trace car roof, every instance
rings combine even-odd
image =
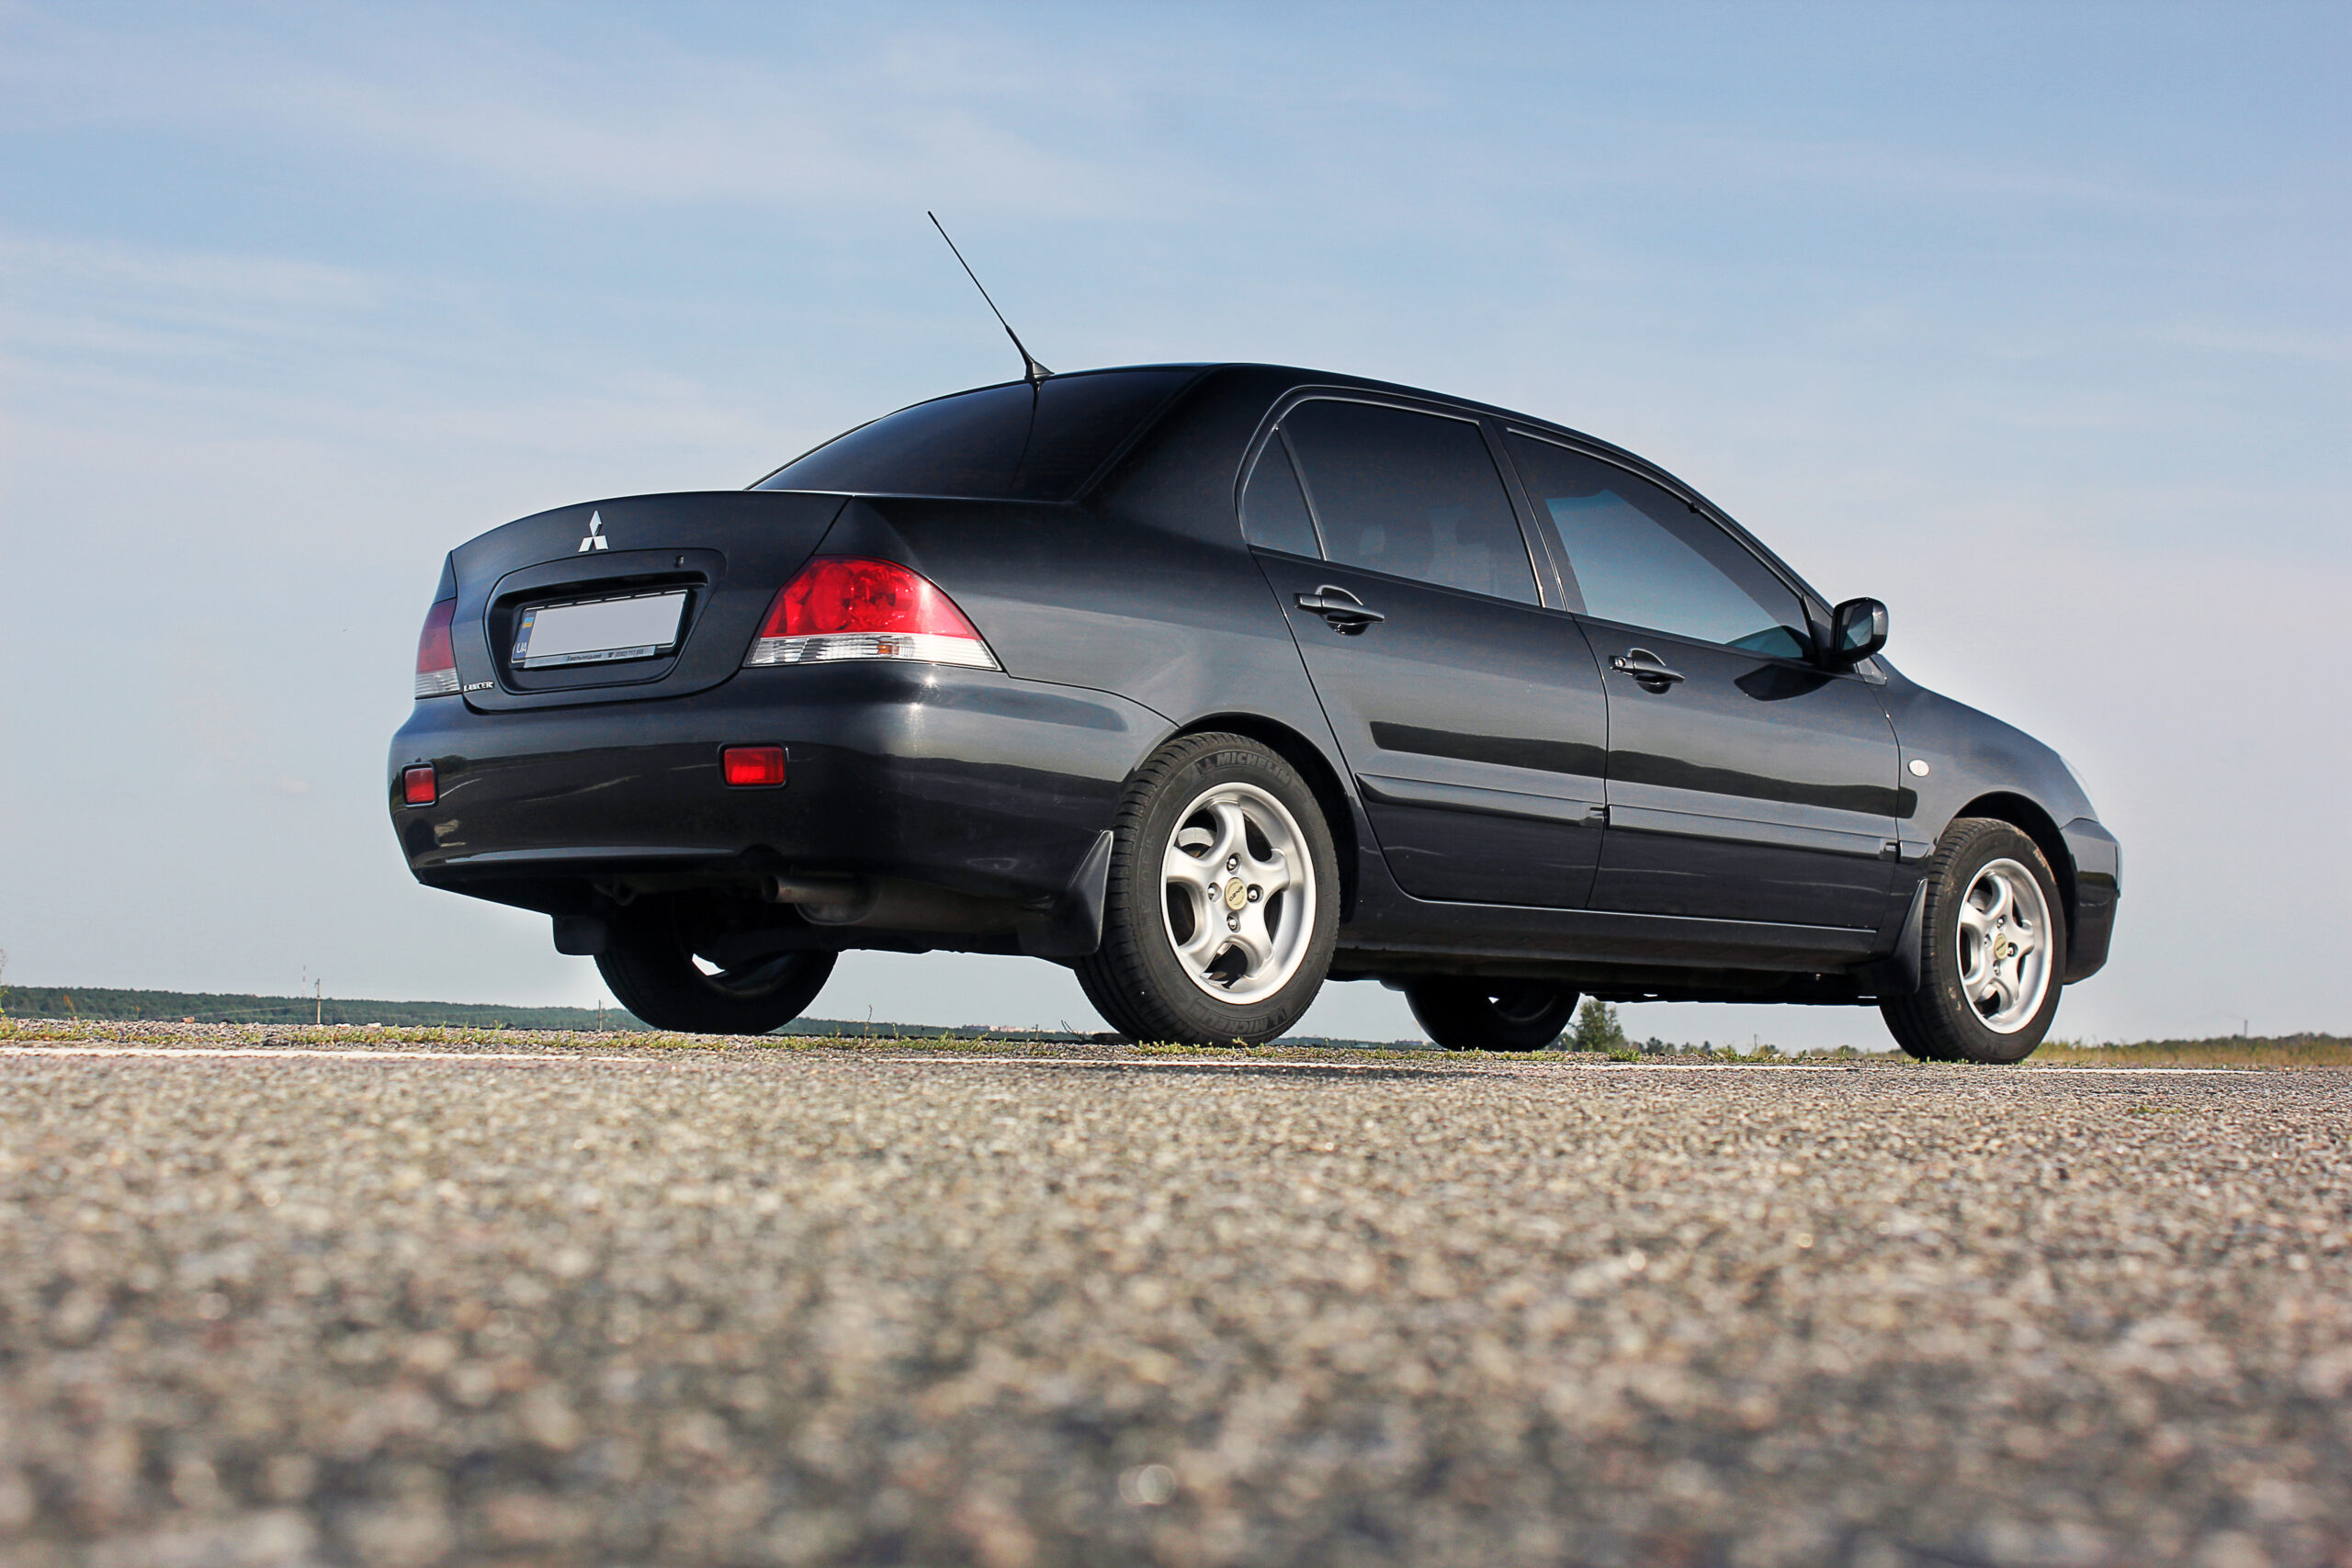
[[[1080,370],[1052,373],[1052,378],[1136,371],[1192,371],[1200,373],[1186,390],[1193,390],[1221,375],[1250,378],[1270,394],[1269,405],[1294,391],[1313,389],[1368,392],[1450,406],[1502,423],[1564,438],[1659,484],[1728,528],[1788,578],[1805,595],[1827,603],[1789,563],[1696,488],[1648,458],[1576,427],[1457,394],[1313,367],[1255,361],[1170,361],[1093,367]],[[1024,383],[1023,378],[1017,378],[940,395],[944,398]]]
[[[1052,373],[1051,378],[1139,371],[1193,371],[1238,373],[1261,377],[1270,383],[1288,382],[1290,389],[1320,388],[1366,391],[1451,405],[1500,421],[1567,436],[1608,454],[1649,475],[1664,479],[1672,486],[1704,502],[1692,487],[1646,458],[1592,434],[1552,420],[1453,393],[1316,367],[1255,361],[1171,361],[1092,367],[1080,370]],[[1023,378],[1015,378],[939,395],[910,406],[972,392],[1023,384]]]
[[[1270,381],[1290,380],[1293,389],[1317,388],[1367,391],[1449,405],[1486,416],[1499,423],[1566,438],[1663,485],[1746,535],[1730,514],[1682,479],[1639,454],[1563,423],[1456,394],[1312,367],[1250,362],[1223,362],[1200,368],[1266,375]],[[1750,542],[1770,553],[1769,548],[1751,537]]]

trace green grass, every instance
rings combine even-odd
[[[515,1051],[627,1049],[762,1050],[794,1052],[921,1052],[1049,1057],[1105,1050],[1090,1037],[1055,1031],[1045,1034],[1000,1032],[975,1026],[949,1030],[806,1021],[794,1032],[737,1037],[686,1035],[650,1029],[630,1018],[598,1033],[584,1022],[578,1028],[529,1026],[503,1021],[526,1016],[526,1010],[488,1010],[504,1014],[499,1022],[450,1025],[333,1021],[315,1027],[309,1019],[198,1020],[226,1029],[229,1045],[412,1045],[423,1048],[471,1045]],[[1303,1060],[1445,1058],[1458,1054],[1310,1038],[1245,1049],[1152,1044],[1121,1047],[1122,1054]],[[151,1015],[129,1018],[0,1015],[0,1042],[138,1042],[141,1025],[180,1023],[183,1018]],[[808,1023],[842,1032],[809,1032]]]
[[[654,1031],[617,1008],[605,1010],[600,1035],[595,1009],[328,999],[278,997],[18,986],[0,991],[0,1040],[100,1040],[122,1037],[107,1024],[196,1021],[236,1026],[242,1042],[500,1045],[511,1049],[593,1049],[601,1045],[799,1051],[880,1050],[1047,1056],[1102,1048],[1092,1036],[1073,1031],[1001,1031],[980,1025],[944,1029],[853,1021],[800,1020],[786,1032],[757,1039],[714,1040]],[[1531,1054],[1452,1053],[1408,1043],[1296,1037],[1261,1046],[1195,1047],[1159,1043],[1122,1047],[1130,1055],[1267,1061],[1699,1063],[1747,1066],[1904,1059],[1847,1047],[1787,1054],[1768,1043],[1750,1051],[1667,1047],[1659,1041],[1617,1043],[1604,1053],[1559,1048]],[[2276,1067],[2352,1066],[2352,1036],[2301,1033],[2273,1037],[2228,1037],[2098,1045],[2060,1040],[2044,1043],[2030,1061],[2046,1066]],[[324,1029],[312,1029],[313,1010],[323,1011]]]
[[[2301,1033],[2273,1037],[2223,1037],[2197,1040],[2170,1040],[2093,1045],[2064,1041],[2047,1041],[2030,1059],[2038,1064],[2087,1066],[2301,1067],[2352,1066],[2352,1037],[2315,1033]]]
[[[382,1025],[387,1031],[428,1030],[659,1033],[620,1008],[596,1009],[177,992],[96,987],[10,986],[0,990],[0,1018],[20,1021],[45,1019],[79,1022],[193,1022],[282,1028]],[[830,1041],[936,1048],[1017,1039],[1043,1046],[1092,1043],[1091,1034],[1073,1030],[1006,1030],[990,1026],[912,1026],[886,1021],[802,1018],[789,1026],[789,1034]],[[1289,1045],[1356,1047],[1374,1043],[1299,1036],[1284,1043]]]
[[[509,1051],[642,1049],[1007,1055],[1054,1058],[1115,1049],[1070,1036],[1000,1033],[975,1029],[849,1034],[781,1033],[760,1037],[693,1036],[636,1028],[618,1038],[610,1033],[545,1028],[328,1024],[322,1028],[302,1022],[238,1022],[228,1025],[230,1045],[487,1046]],[[1310,1062],[1428,1062],[1600,1061],[1599,1054],[1556,1051],[1529,1054],[1462,1053],[1369,1043],[1314,1039],[1252,1046],[1199,1047],[1169,1043],[1145,1043],[1114,1047],[1124,1057]],[[0,1043],[74,1043],[137,1042],[138,1031],[119,1020],[0,1016]],[[151,1018],[130,1023],[178,1022]]]

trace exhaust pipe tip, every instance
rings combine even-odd
[[[810,877],[774,874],[764,879],[763,892],[767,901],[797,907],[804,917],[820,923],[837,924],[856,920],[871,911],[877,897],[872,885],[857,879]]]

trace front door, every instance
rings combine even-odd
[[[1861,674],[1827,672],[1812,662],[1808,618],[1797,592],[1744,544],[1682,499],[1612,463],[1517,431],[1506,441],[1532,499],[1555,525],[1594,651],[1607,672],[1611,725],[1607,790],[1610,819],[1591,900],[1594,909],[1822,926],[1876,927],[1892,881],[1899,760],[1893,728],[1870,682]]]
[[[1420,898],[1567,908],[1584,905],[1599,854],[1605,795],[1607,700],[1594,660],[1572,615],[1541,604],[1528,548],[1478,423],[1376,402],[1316,398],[1289,410],[1261,452],[1244,495],[1244,521],[1263,570],[1283,608],[1392,873],[1404,891]]]

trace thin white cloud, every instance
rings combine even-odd
[[[2222,356],[2309,362],[2338,367],[2352,365],[2352,336],[2337,330],[2261,331],[2222,321],[2185,321],[2162,323],[2144,329],[2142,334],[2149,344]]]
[[[379,301],[387,289],[382,276],[346,267],[261,254],[239,254],[157,248],[116,243],[0,236],[0,281],[12,288],[80,287],[112,292],[135,291],[154,298],[198,298],[212,301],[233,299],[297,307],[365,308]]]
[[[687,50],[651,31],[632,31],[621,51],[588,57],[574,39],[537,39],[485,27],[476,12],[443,14],[444,35],[424,45],[381,13],[345,12],[333,47],[210,16],[179,16],[140,34],[49,17],[18,43],[17,65],[0,80],[20,90],[16,118],[55,125],[96,119],[253,130],[443,167],[532,199],[683,202],[903,204],[950,199],[1031,215],[1133,214],[1145,204],[1133,170],[1107,165],[1098,139],[1069,133],[1088,110],[1114,113],[1121,96],[1114,87],[1078,93],[1016,52],[925,28],[840,39],[818,58],[760,62]],[[1148,182],[1165,200],[1170,171],[1162,165]]]
[[[0,334],[22,382],[45,381],[48,374],[28,361],[67,366],[138,361],[158,364],[250,352],[260,344],[316,344],[323,333],[341,338],[415,286],[397,288],[379,276],[350,268],[266,254],[229,254],[119,243],[20,238],[0,240]]]
[[[1167,26],[1156,50],[1105,63],[1077,27],[1067,39],[1010,29],[986,11],[808,19],[802,49],[745,57],[692,46],[652,24],[528,28],[472,10],[400,14],[326,7],[310,30],[232,11],[165,14],[140,30],[32,11],[17,26],[17,64],[0,73],[19,121],[55,126],[99,122],[266,131],[294,143],[346,148],[452,174],[532,201],[919,207],[949,199],[1002,216],[1148,220],[1265,204],[1258,183],[1218,177],[1217,154],[1255,139],[1269,164],[1294,173],[1277,198],[1308,211],[1347,208],[1357,224],[1414,226],[1430,214],[1380,199],[1402,178],[1460,220],[1498,194],[1649,189],[1659,179],[1748,200],[1761,191],[1915,208],[1958,200],[2188,211],[2177,188],[2141,176],[2027,157],[1997,143],[1964,149],[1768,126],[1696,96],[1634,108],[1566,91],[1487,156],[1464,158],[1458,142],[1411,136],[1413,125],[1481,112],[1460,81],[1351,58],[1345,34],[1301,55],[1312,30],[1209,11]],[[1365,124],[1386,126],[1378,161],[1355,157]]]

